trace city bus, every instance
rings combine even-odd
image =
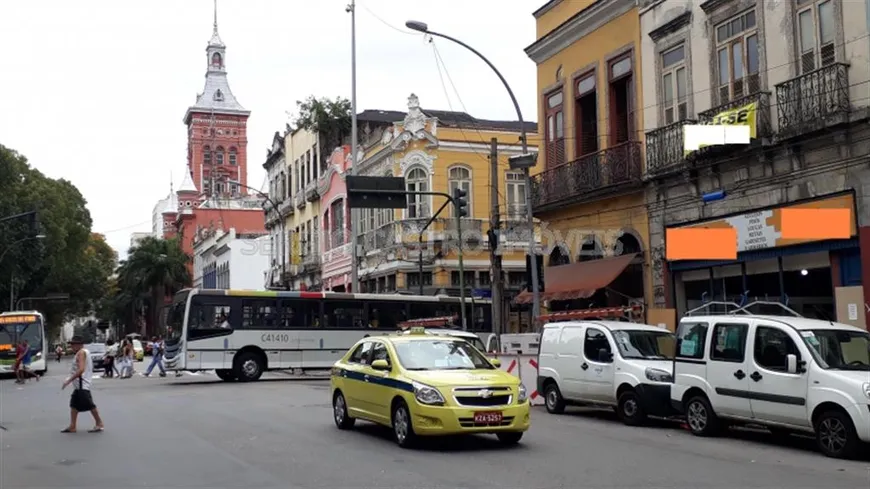
[[[30,368],[39,375],[44,375],[47,371],[47,365],[46,358],[48,354],[44,331],[44,318],[42,314],[36,311],[13,311],[0,313],[0,375],[14,374],[14,366],[16,358],[16,347],[21,341],[26,340],[32,353],[32,360]]]
[[[204,289],[187,289],[176,294],[167,314],[164,365],[167,370],[174,372],[212,370],[224,381],[256,381],[266,370],[327,370],[356,342],[366,336],[397,332],[401,323],[413,319],[448,316],[459,317],[461,300],[455,297],[388,294],[351,294],[331,292],[261,291]],[[487,340],[492,331],[491,300],[466,298],[466,321],[469,330]]]

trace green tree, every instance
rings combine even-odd
[[[5,252],[0,263],[0,297],[10,297],[10,287],[15,298],[42,297],[54,293],[68,293],[71,299],[63,302],[33,302],[33,306],[46,314],[49,331],[55,330],[70,316],[89,313],[104,293],[108,277],[115,265],[114,253],[101,237],[97,237],[91,233],[92,222],[86,201],[76,187],[67,180],[49,178],[30,166],[25,157],[10,149],[0,145],[0,216],[8,216],[36,210],[38,217],[36,230],[23,220],[8,221],[0,224],[0,254]],[[37,234],[45,235],[44,239],[19,241]]]
[[[294,126],[297,128],[316,132],[321,140],[321,147],[330,148],[326,155],[330,153],[332,149],[342,144],[351,136],[352,116],[352,106],[349,100],[338,96],[333,100],[325,97],[319,98],[312,95],[302,101],[296,101],[298,113],[294,121]]]
[[[191,258],[183,250],[179,242],[175,239],[168,240],[150,237],[142,240],[129,251],[128,258],[118,269],[118,281],[117,306],[124,310],[134,309],[143,303],[147,306],[152,332],[161,324],[160,317],[166,296],[191,285],[191,278],[188,268]],[[147,300],[143,301],[143,295],[147,295]]]

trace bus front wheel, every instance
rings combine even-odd
[[[242,352],[235,358],[233,372],[234,376],[241,382],[250,382],[259,380],[265,368],[264,362],[260,356],[253,352]]]
[[[219,369],[215,371],[215,372],[218,377],[222,380],[226,382],[230,382],[235,380],[236,378],[232,370],[228,369]]]

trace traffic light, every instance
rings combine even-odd
[[[467,198],[468,192],[460,188],[456,188],[453,193],[454,203],[456,211],[456,217],[460,217],[460,218],[468,216],[468,203]]]
[[[539,292],[545,292],[544,281],[544,268],[543,255],[535,254],[536,260],[538,276],[538,288]],[[531,262],[529,254],[525,255],[526,263],[526,268],[525,272],[526,276],[526,284],[527,290],[532,291],[532,283]]]

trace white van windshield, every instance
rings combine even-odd
[[[870,371],[870,333],[854,331],[824,329],[818,330],[801,331],[801,335],[804,341],[810,348],[823,368],[829,369],[846,370]]]
[[[675,339],[674,335],[666,331],[628,330],[618,330],[613,332],[613,336],[619,349],[621,356],[626,359],[637,359],[660,360],[672,359],[675,351]]]

